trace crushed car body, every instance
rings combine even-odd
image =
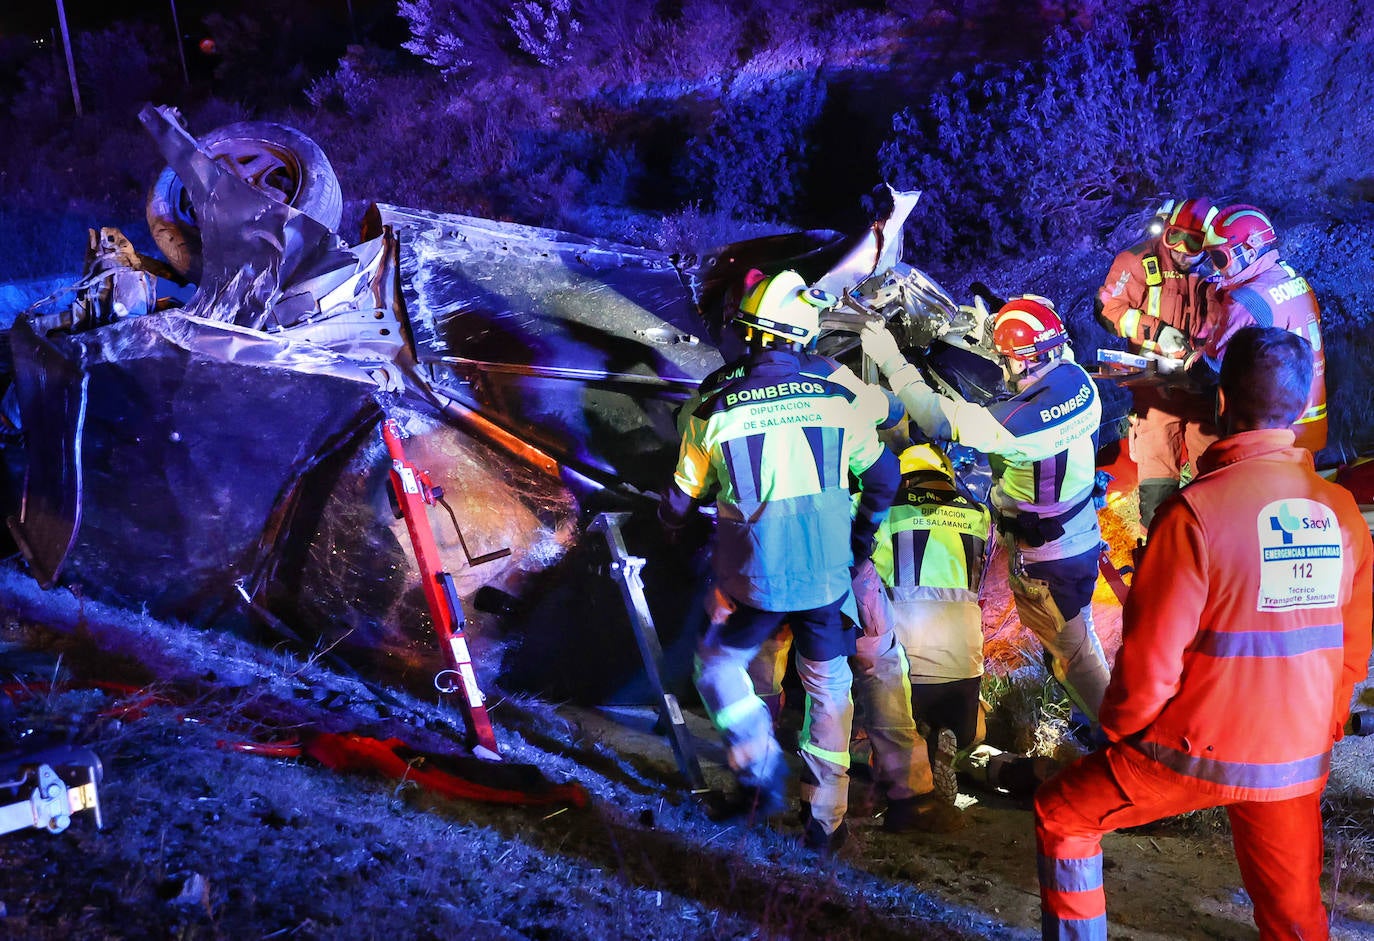
[[[367,212],[360,243],[349,246],[330,227],[255,185],[188,134],[172,109],[148,106],[140,116],[196,210],[196,291],[181,308],[153,303],[84,320],[31,311],[10,330],[13,382],[7,396],[23,433],[6,437],[5,457],[18,497],[7,511],[10,535],[40,584],[77,586],[89,596],[194,624],[263,630],[382,666],[395,681],[425,684],[438,662],[411,553],[387,489],[388,459],[378,428],[390,417],[408,434],[407,451],[438,486],[444,513],[432,513],[435,536],[463,603],[502,647],[501,676],[507,686],[596,701],[643,697],[643,677],[599,540],[583,537],[594,513],[629,510],[625,540],[649,561],[642,578],[656,609],[672,682],[683,682],[705,587],[704,561],[660,542],[653,504],[677,454],[676,412],[704,377],[740,350],[723,312],[744,271],[793,269],[846,300],[826,320],[820,351],[858,361],[858,325],[875,316],[902,327],[938,383],[970,397],[989,396],[999,380],[976,318],[903,260],[901,230],[918,194],[893,192],[888,212],[854,238],[825,230],[750,240],[689,257],[494,220],[377,204]]]

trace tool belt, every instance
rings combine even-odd
[[[1051,516],[1042,516],[1032,511],[1024,510],[1015,515],[997,514],[997,528],[999,533],[1010,536],[1028,547],[1038,547],[1063,536],[1066,523],[1078,515],[1093,500],[1094,490],[1090,489],[1084,498],[1064,512]]]

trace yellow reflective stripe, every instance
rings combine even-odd
[[[766,705],[756,696],[749,696],[728,705],[711,716],[716,728],[723,731],[733,727],[758,709],[767,709]]]
[[[1147,293],[1147,304],[1145,313],[1157,320],[1160,318],[1160,308],[1162,293],[1162,287],[1157,283],[1149,287]]]
[[[1310,406],[1294,424],[1300,424],[1325,419],[1327,415],[1327,406],[1324,404]]]
[[[1138,329],[1142,311],[1134,308],[1129,308],[1121,318],[1118,324],[1118,331],[1120,336],[1130,339],[1136,336]]]
[[[840,752],[834,752],[819,748],[808,740],[803,740],[800,745],[801,750],[816,756],[826,761],[846,769],[850,768],[850,755],[848,751]]]

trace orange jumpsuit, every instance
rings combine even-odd
[[[1205,344],[1202,351],[1216,370],[1231,337],[1241,328],[1249,325],[1276,326],[1304,337],[1314,348],[1315,366],[1307,409],[1294,425],[1298,445],[1314,453],[1325,447],[1327,436],[1327,415],[1324,353],[1320,329],[1320,316],[1317,300],[1308,283],[1272,251],[1262,256],[1236,276],[1221,283],[1218,290],[1219,302],[1212,319],[1204,328]]]
[[[1099,717],[1110,746],[1072,765],[1041,788],[1035,802],[1044,937],[1051,938],[1106,938],[1101,846],[1102,834],[1202,807],[1226,806],[1232,823],[1234,846],[1262,939],[1326,939],[1327,921],[1320,895],[1322,836],[1319,800],[1328,773],[1331,747],[1342,735],[1354,684],[1364,679],[1371,649],[1372,559],[1370,533],[1350,493],[1315,474],[1309,452],[1295,447],[1290,429],[1248,431],[1222,439],[1203,454],[1200,477],[1161,507],[1124,613],[1123,640]]]
[[[1128,340],[1131,352],[1138,354],[1158,353],[1155,342],[1161,329],[1167,325],[1180,331],[1189,345],[1195,344],[1206,320],[1209,294],[1199,273],[1180,269],[1157,235],[1118,254],[1098,295],[1102,318],[1121,336]],[[1216,437],[1210,421],[1210,403],[1198,403],[1153,395],[1143,400],[1138,394],[1128,442],[1141,484],[1141,525],[1147,528],[1158,503],[1177,488],[1185,457],[1195,460]]]

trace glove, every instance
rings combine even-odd
[[[704,599],[704,606],[710,625],[723,625],[737,608],[736,602],[727,595],[717,586],[713,586]]]
[[[1185,352],[1187,345],[1185,335],[1176,328],[1166,325],[1161,328],[1155,342],[1159,353],[1166,356],[1175,356]]]
[[[875,362],[884,376],[889,376],[908,363],[899,348],[896,340],[883,324],[871,323],[864,327],[860,335],[861,345],[864,353]]]

